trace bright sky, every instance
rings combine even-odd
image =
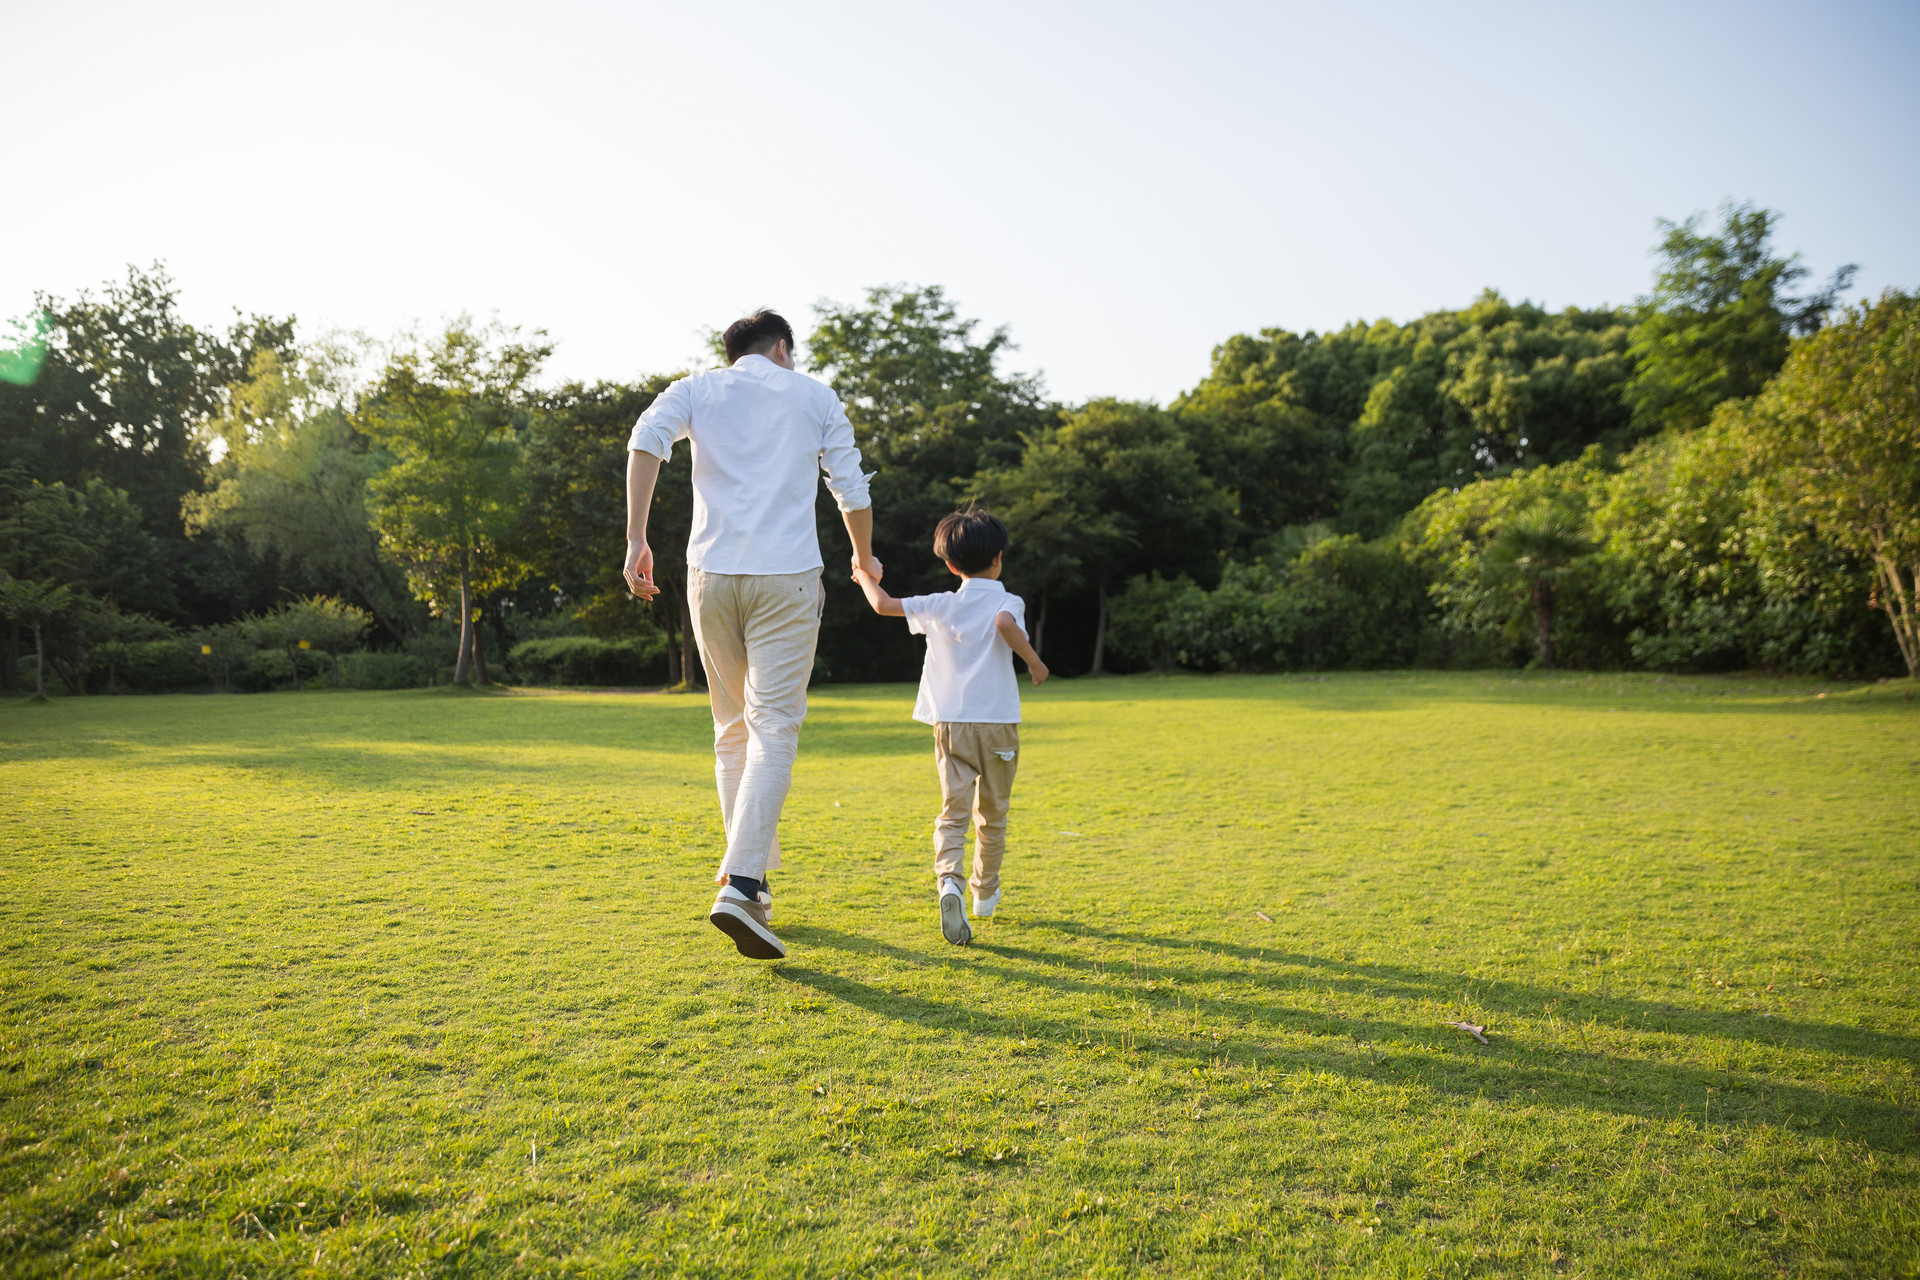
[[[67,296],[140,263],[165,260],[195,322],[219,322],[236,307],[378,333],[464,311],[549,330],[556,375],[621,378],[684,367],[701,352],[701,331],[763,304],[804,324],[815,299],[853,300],[880,282],[943,283],[967,315],[1012,328],[1018,369],[1042,369],[1054,395],[1169,398],[1205,374],[1211,348],[1230,334],[1274,325],[1299,330],[1464,305],[1485,285],[1553,306],[1625,302],[1648,287],[1653,221],[1748,198],[1787,215],[1778,240],[1820,273],[1858,261],[1860,293],[1920,283],[1920,3],[1441,4],[826,2],[447,4],[0,3],[0,90],[8,174],[0,206],[0,316],[24,313],[36,288]]]

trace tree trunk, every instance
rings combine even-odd
[[[1092,667],[1089,674],[1098,675],[1104,673],[1104,655],[1108,618],[1108,599],[1105,587],[1101,586],[1098,592],[1098,610]]]
[[[33,625],[36,663],[35,680],[35,697],[44,699],[44,673],[45,661],[42,626],[36,621]]]
[[[342,679],[339,656],[337,652],[330,652],[330,657],[332,664],[332,686],[337,690],[342,688]]]
[[[1537,633],[1538,661],[1542,668],[1552,668],[1555,664],[1555,655],[1551,637],[1553,614],[1553,592],[1551,586],[1543,580],[1537,580],[1529,586],[1535,612]]]
[[[466,678],[473,634],[471,611],[470,582],[470,569],[467,554],[463,552],[460,559],[459,588],[460,628],[456,666],[453,681],[455,685],[462,683]]]
[[[1050,600],[1050,592],[1042,590],[1040,607],[1032,639],[1032,645],[1036,654],[1044,660],[1044,635],[1048,613],[1048,607]]]
[[[486,687],[492,683],[487,669],[484,648],[484,638],[482,629],[476,621],[472,641],[475,682],[477,687]]]
[[[10,620],[8,645],[4,657],[4,689],[9,694],[16,694],[19,690],[20,635],[20,627],[17,620]]]
[[[666,654],[669,686],[679,686],[684,680],[683,670],[684,664],[680,646],[680,630],[677,603],[677,593],[675,593],[674,603],[663,611],[663,620],[667,638]]]
[[[292,692],[301,692],[303,685],[299,670],[298,659],[300,651],[296,644],[288,647],[288,651],[292,670],[291,683]]]
[[[489,625],[495,636],[499,659],[502,663],[504,671],[510,647],[508,634],[505,627],[504,612],[500,605],[500,598],[498,593],[487,602]],[[486,676],[483,668],[483,682]]]
[[[1881,581],[1880,604],[1889,617],[1899,650],[1911,677],[1920,677],[1920,598],[1920,562],[1913,566],[1913,584],[1904,583],[1898,564],[1882,549],[1874,557],[1877,574]]]

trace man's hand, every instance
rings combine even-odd
[[[649,601],[659,593],[659,589],[652,580],[654,564],[654,556],[646,539],[629,539],[623,572],[623,576],[632,595],[644,601]]]

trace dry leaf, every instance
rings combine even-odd
[[[1269,924],[1273,923],[1273,919],[1263,912],[1256,910],[1254,913],[1257,919]]]
[[[1485,1025],[1476,1025],[1461,1021],[1450,1021],[1442,1024],[1463,1030],[1474,1036],[1480,1043],[1485,1044],[1489,1043],[1484,1033],[1486,1029]]]

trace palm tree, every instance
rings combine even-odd
[[[1555,666],[1555,653],[1551,635],[1558,590],[1593,549],[1575,517],[1558,505],[1541,504],[1515,518],[1488,545],[1482,560],[1483,571],[1493,580],[1525,586],[1534,614],[1537,642],[1537,660],[1544,669]]]
[[[0,615],[30,624],[34,636],[36,657],[35,680],[35,701],[45,701],[44,684],[45,651],[42,626],[81,603],[82,596],[69,587],[49,581],[38,583],[0,573]]]

